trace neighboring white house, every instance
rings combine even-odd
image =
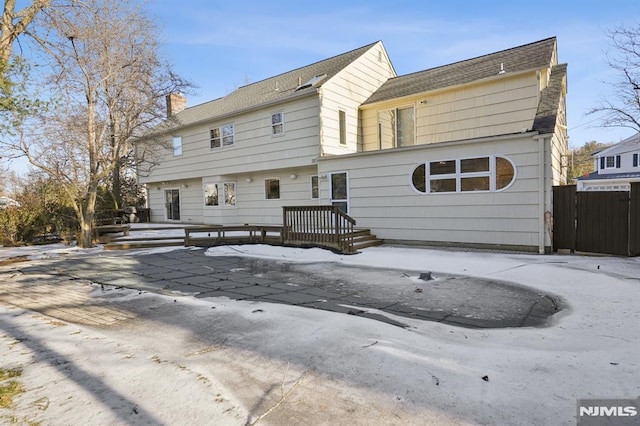
[[[397,78],[381,41],[241,88],[220,99],[179,111],[172,107],[185,101],[177,96],[170,98],[174,124],[166,144],[172,146],[149,175],[138,178],[147,186],[152,221],[219,224],[282,224],[282,206],[335,204],[386,242],[452,244],[510,247],[544,252],[550,245],[548,229],[552,185],[566,184],[566,172],[561,160],[568,152],[565,116],[566,64],[558,65],[555,37],[533,43]]]
[[[595,171],[587,175],[577,179],[577,191],[629,191],[631,182],[640,182],[640,132],[614,145],[593,154]]]

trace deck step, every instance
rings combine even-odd
[[[153,241],[153,242],[157,241],[174,240],[182,240],[184,243],[184,237],[180,236],[152,237],[134,237],[128,236],[130,237],[122,237],[112,238],[110,242],[119,243],[130,242]]]
[[[353,250],[356,252],[361,249],[381,245],[383,244],[383,241],[379,239],[374,235],[373,235],[369,229],[359,229],[349,234],[353,240]]]
[[[131,241],[123,240],[115,242],[111,242],[104,245],[104,250],[124,250],[146,248],[154,248],[174,246],[184,246],[184,239],[161,239],[163,240],[153,241],[146,240],[140,241]]]

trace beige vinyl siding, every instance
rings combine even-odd
[[[322,102],[320,114],[322,126],[322,133],[321,142],[323,155],[338,155],[351,152],[358,152],[358,129],[359,125],[358,108],[360,104],[370,97],[380,86],[390,78],[395,76],[395,72],[389,60],[383,45],[379,42],[362,56],[353,62],[324,84],[320,89]],[[346,112],[346,121],[347,145],[339,145],[339,109]]]
[[[282,205],[317,205],[319,200],[311,198],[311,175],[316,175],[316,166],[310,166],[303,168],[293,168],[231,175],[203,177],[203,183],[219,183],[219,197],[223,197],[222,186],[224,182],[235,182],[236,188],[236,206],[227,206],[221,205],[213,207],[206,207],[201,202],[203,214],[204,223],[226,225],[259,224],[282,225]],[[265,199],[265,179],[273,179],[279,177],[280,187],[280,199]]]
[[[317,97],[312,96],[265,109],[226,119],[181,129],[173,133],[182,136],[183,156],[174,157],[172,152],[167,151],[160,165],[154,168],[150,176],[140,178],[141,182],[171,181],[211,175],[212,169],[219,174],[230,174],[308,165],[320,155],[319,114],[319,102]],[[235,145],[210,149],[210,129],[230,123],[234,125]],[[278,112],[284,112],[284,134],[271,136],[271,115]]]
[[[479,140],[469,144],[448,144],[412,147],[399,150],[358,154],[320,159],[319,164],[319,174],[329,176],[334,171],[348,170],[350,214],[357,222],[357,226],[369,228],[381,239],[419,242],[428,241],[447,243],[496,244],[537,248],[539,235],[538,197],[539,191],[537,141],[525,135],[491,140]],[[509,158],[516,167],[516,179],[511,186],[501,192],[481,192],[438,194],[420,194],[411,188],[411,172],[418,163],[443,159],[454,159],[496,155]],[[328,203],[328,183],[324,181],[321,191],[322,203]]]
[[[216,176],[166,183],[153,184],[148,186],[152,222],[170,222],[226,225],[261,224],[282,225],[282,205],[318,205],[318,199],[311,199],[311,175],[317,175],[315,165],[304,168],[293,168],[246,174]],[[180,189],[181,221],[167,221],[165,215],[165,189]],[[218,183],[220,206],[204,206],[204,185],[208,183]],[[265,200],[265,179],[280,178],[280,199]],[[226,181],[235,183],[236,197],[236,206],[224,206],[223,185]]]
[[[517,133],[526,130],[531,130],[538,103],[538,83],[535,72],[506,77],[486,82],[429,93],[425,93],[407,98],[376,104],[362,108],[363,151],[379,150],[378,133],[378,112],[400,107],[414,106],[416,120],[416,144],[428,144]]]
[[[202,208],[202,187],[200,179],[191,179],[164,183],[156,183],[148,185],[149,205],[151,212],[151,222],[175,222],[189,224],[199,224],[203,223]],[[180,220],[174,221],[169,221],[166,219],[165,198],[165,189],[178,189],[180,192]]]

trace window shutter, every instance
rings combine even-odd
[[[621,157],[622,156],[618,155],[616,157],[616,168],[620,168],[621,166]]]
[[[638,154],[636,153],[634,154],[633,155],[633,167],[637,167],[638,165]]]
[[[605,157],[601,157],[600,160],[600,169],[605,169]]]

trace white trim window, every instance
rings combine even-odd
[[[182,137],[178,135],[174,135],[172,138],[172,142],[173,154],[175,156],[181,156],[182,154]]]
[[[414,168],[411,177],[411,184],[414,190],[422,194],[433,193],[489,192],[504,190],[515,180],[516,170],[514,164],[508,158],[500,156],[487,156],[461,159],[450,159],[421,163]]]
[[[219,148],[225,146],[229,146],[234,145],[235,141],[235,132],[233,124],[226,124],[222,126],[210,129],[210,148],[212,149]]]
[[[411,146],[416,144],[415,115],[415,109],[413,105],[404,107],[378,112],[378,140],[380,149],[386,149],[407,146]]]
[[[617,155],[613,156],[606,156],[600,157],[600,169],[602,170],[607,169],[620,168],[621,166],[621,157],[620,155]]]
[[[280,178],[271,178],[269,179],[265,179],[265,199],[280,199]]]
[[[342,110],[339,110],[339,143],[342,147],[343,146],[347,145],[346,126],[346,112]]]
[[[272,114],[271,119],[271,131],[272,136],[274,136],[284,134],[284,112],[280,112]]]
[[[319,199],[319,179],[318,175],[314,175],[310,177],[311,189],[311,198],[314,199]]]
[[[235,206],[236,204],[236,187],[235,182],[226,182],[223,184],[224,196],[224,205],[227,206]]]
[[[205,207],[219,207],[222,202],[224,206],[236,206],[236,199],[235,182],[225,182],[221,184],[215,183],[208,183],[203,185],[204,197],[204,203]],[[221,185],[223,193],[223,197],[221,201],[219,190]]]
[[[204,195],[204,205],[207,207],[212,207],[219,206],[219,202],[218,183],[209,183],[203,185]]]
[[[634,153],[632,159],[632,166],[635,167],[640,167],[639,155],[638,153]]]

